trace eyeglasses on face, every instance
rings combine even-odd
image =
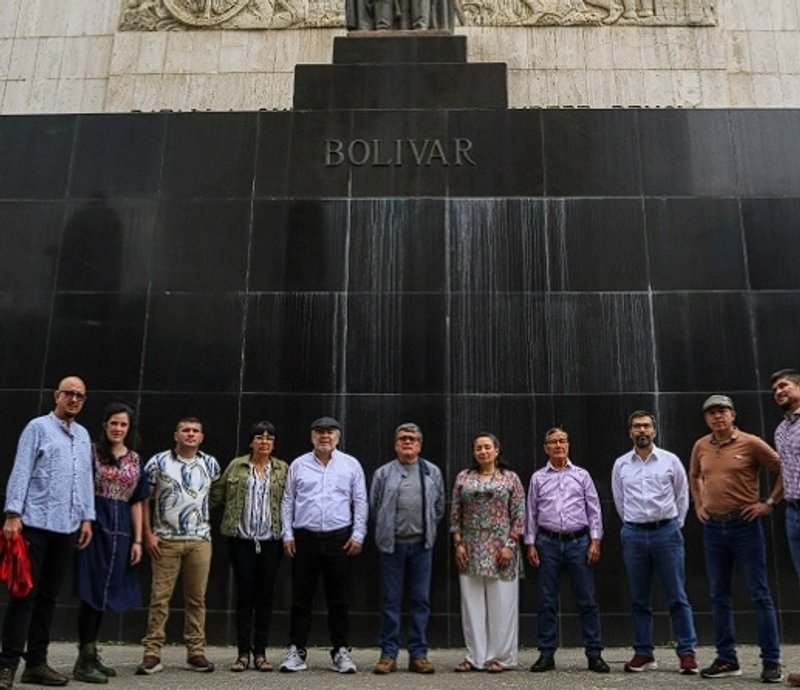
[[[87,395],[84,393],[73,391],[58,390],[58,393],[70,399],[74,399],[78,401],[83,402],[87,399]]]
[[[400,435],[396,437],[396,441],[403,442],[415,442],[419,441],[419,437],[412,435]]]
[[[253,437],[253,440],[260,442],[263,441],[274,441],[275,439],[276,438],[272,435],[268,434],[261,434]]]
[[[545,445],[568,445],[569,442],[568,439],[563,439],[560,438],[556,439],[550,439],[545,442]]]

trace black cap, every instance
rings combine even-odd
[[[322,417],[317,419],[313,422],[311,426],[311,430],[322,429],[335,429],[341,431],[341,426],[339,422],[335,419],[331,417]]]

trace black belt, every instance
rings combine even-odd
[[[338,538],[350,535],[353,527],[349,526],[340,529],[328,531],[314,531],[303,528],[294,529],[295,537],[301,537],[311,539],[327,539]]]
[[[720,522],[724,522],[737,521],[742,519],[742,509],[736,509],[725,513],[720,514],[714,513],[709,513],[709,518],[714,521]]]
[[[588,526],[583,528],[583,529],[571,532],[557,532],[549,530],[545,528],[539,527],[538,529],[538,533],[555,540],[566,541],[576,540],[588,534],[589,532]]]
[[[665,519],[651,522],[638,523],[630,522],[626,522],[625,526],[630,528],[653,531],[670,524],[676,519],[674,518]]]
[[[786,505],[793,508],[798,509],[800,509],[800,499],[785,499]]]

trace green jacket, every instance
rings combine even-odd
[[[218,480],[212,483],[209,500],[212,508],[222,504],[225,506],[220,529],[222,535],[235,538],[242,513],[247,489],[247,482],[250,472],[250,454],[232,459]],[[281,506],[289,464],[272,456],[270,472],[270,509],[273,534],[280,540],[282,532]]]

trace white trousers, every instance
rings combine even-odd
[[[467,650],[467,660],[479,669],[483,669],[488,661],[496,660],[505,667],[517,667],[518,635],[518,611],[519,603],[518,590],[519,584],[518,579],[507,581],[489,577],[460,574],[462,628]]]

